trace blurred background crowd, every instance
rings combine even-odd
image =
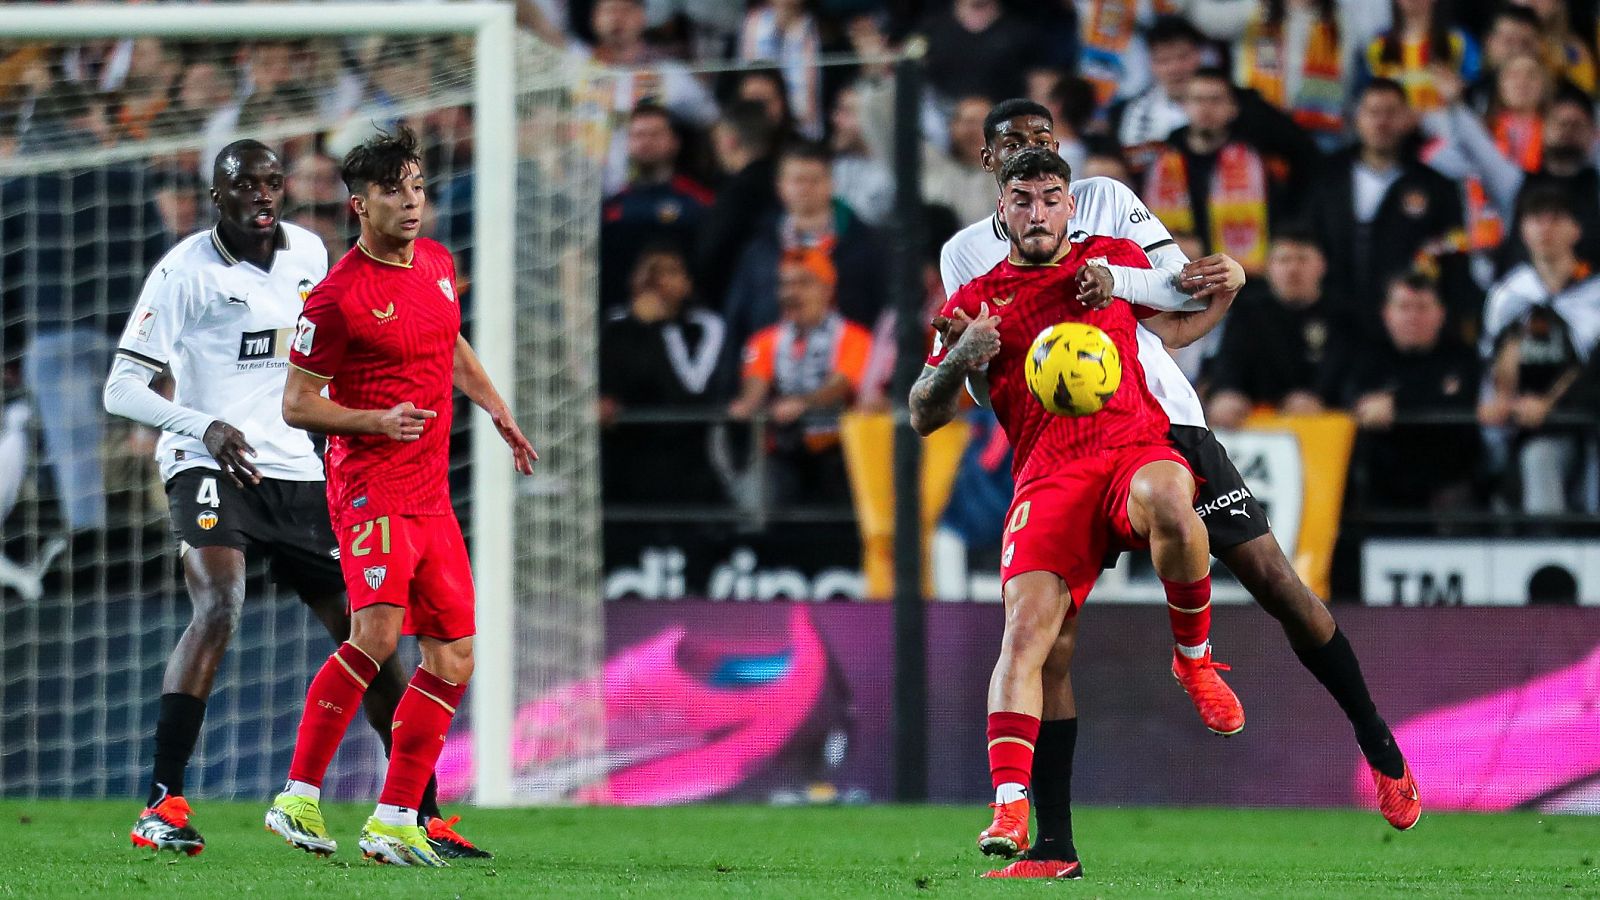
[[[894,346],[887,265],[896,235],[891,56],[915,41],[925,47],[927,91],[921,116],[924,290],[930,312],[944,302],[937,252],[948,235],[994,212],[995,184],[979,163],[985,113],[999,100],[1025,96],[1051,110],[1062,153],[1077,174],[1127,182],[1192,256],[1227,251],[1251,277],[1222,329],[1177,356],[1203,397],[1214,429],[1241,427],[1254,412],[1348,412],[1360,426],[1345,509],[1407,532],[1439,533],[1527,513],[1554,522],[1600,509],[1594,411],[1600,408],[1600,173],[1596,159],[1596,5],[1575,0],[644,0],[521,0],[517,19],[528,32],[574,60],[627,71],[596,82],[591,98],[609,120],[600,219],[602,485],[610,518],[649,520],[657,509],[726,509],[730,520],[789,509],[851,521],[850,475],[839,437],[841,413],[890,410]],[[353,238],[335,160],[374,123],[408,122],[428,138],[435,235],[456,247],[471,238],[471,112],[461,103],[408,108],[408,99],[446,89],[471,52],[461,41],[263,42],[225,46],[132,39],[72,45],[0,43],[0,163],[102,148],[110,161],[95,168],[13,174],[0,179],[0,266],[8,398],[0,448],[41,408],[38,426],[70,531],[103,522],[99,461],[62,450],[105,443],[103,416],[72,385],[98,381],[147,268],[177,238],[209,224],[206,165],[217,148],[252,129],[277,126],[288,175],[288,218],[323,235],[333,256]],[[1003,440],[977,410],[948,519],[1000,523],[1010,462]],[[170,134],[203,137],[117,161],[118,146],[156,147]],[[297,119],[353,123],[294,135]],[[10,476],[0,451],[0,503]]]

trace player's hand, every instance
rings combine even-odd
[[[1541,395],[1528,394],[1520,396],[1516,399],[1512,407],[1512,419],[1522,428],[1531,430],[1541,428],[1555,405],[1550,399]]]
[[[210,425],[203,436],[203,442],[208,452],[217,462],[224,473],[230,477],[237,486],[243,487],[246,480],[257,485],[261,479],[259,472],[247,456],[256,456],[257,452],[247,441],[241,431],[218,419]]]
[[[807,405],[803,397],[791,396],[781,398],[773,402],[770,410],[773,421],[780,426],[792,424],[804,416],[807,411]]]
[[[1109,305],[1114,298],[1112,293],[1114,284],[1112,274],[1107,267],[1097,264],[1089,264],[1080,269],[1076,278],[1078,289],[1077,300],[1089,309],[1101,309]]]
[[[417,408],[412,402],[404,402],[384,412],[379,420],[380,433],[395,441],[402,442],[412,442],[420,439],[427,421],[437,417],[436,411]]]
[[[959,319],[943,316],[937,316],[932,320],[931,325],[938,333],[944,347],[955,347],[971,320],[963,314]]]
[[[999,331],[1000,317],[989,313],[988,302],[983,302],[976,319],[969,317],[964,310],[956,310],[951,329],[960,328],[960,339],[949,353],[970,371],[979,369],[997,355],[1001,346]]]
[[[1466,82],[1453,66],[1436,64],[1428,67],[1435,90],[1444,107],[1451,107],[1462,101],[1466,90]]]
[[[533,474],[533,465],[539,458],[531,443],[523,434],[508,409],[501,409],[491,413],[491,418],[499,434],[513,452],[515,469],[524,476]]]
[[[1179,273],[1179,289],[1198,299],[1236,294],[1246,284],[1246,274],[1241,265],[1229,255],[1217,253],[1187,263]]]

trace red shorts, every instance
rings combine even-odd
[[[1051,476],[1034,479],[1017,489],[1006,520],[1001,563],[1002,586],[1014,576],[1031,571],[1049,571],[1065,580],[1076,609],[1082,605],[1096,581],[1109,551],[1144,549],[1148,544],[1135,533],[1126,511],[1133,477],[1141,467],[1156,461],[1172,461],[1190,469],[1182,455],[1169,445],[1140,445],[1081,459]]]
[[[475,634],[475,596],[469,560],[459,524],[454,515],[391,515],[339,526],[340,561],[352,611],[383,603],[405,609],[403,633],[452,641]]]

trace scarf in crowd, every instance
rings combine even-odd
[[[792,322],[785,320],[778,323],[774,353],[774,391],[777,396],[792,396],[809,394],[821,389],[833,372],[846,321],[839,313],[833,312],[818,326],[802,336]],[[812,452],[821,452],[836,443],[838,426],[836,416],[818,417],[808,415],[802,422],[804,447]]]
[[[1337,134],[1343,130],[1344,68],[1338,31],[1334,24],[1319,19],[1313,23],[1306,39],[1299,78],[1292,97],[1288,96],[1288,74],[1286,70],[1290,57],[1286,51],[1287,29],[1282,24],[1274,26],[1256,20],[1248,27],[1239,45],[1240,84],[1259,92],[1264,99],[1289,113],[1298,125],[1310,131]]]
[[[1209,251],[1227,253],[1235,258],[1247,272],[1260,272],[1266,261],[1268,237],[1268,171],[1266,163],[1256,151],[1242,143],[1228,143],[1219,151],[1212,174],[1208,204],[1210,224]],[[1176,149],[1168,149],[1149,171],[1145,197],[1153,214],[1174,234],[1196,232],[1196,223],[1189,184],[1189,172],[1185,156]]]
[[[1500,213],[1478,175],[1468,175],[1460,179],[1464,211],[1464,229],[1448,235],[1444,248],[1451,252],[1475,253],[1495,251],[1505,238],[1505,225]],[[1423,146],[1421,158],[1424,163],[1432,164],[1433,159],[1447,147],[1443,141],[1434,138]]]
[[[1079,72],[1095,89],[1097,104],[1103,108],[1116,95],[1121,82],[1125,79],[1124,56],[1136,32],[1141,0],[1090,0],[1089,7],[1081,20],[1081,39]],[[1177,0],[1143,0],[1149,3],[1155,16],[1175,15],[1180,12]]]
[[[1419,113],[1426,113],[1443,107],[1430,67],[1440,61],[1451,61],[1460,72],[1466,60],[1467,47],[1465,38],[1459,30],[1451,29],[1449,52],[1442,57],[1436,53],[1429,40],[1402,40],[1399,62],[1385,60],[1383,52],[1386,43],[1393,35],[1380,35],[1369,44],[1367,52],[1368,67],[1373,77],[1391,79],[1398,82],[1405,88],[1411,107]]]
[[[1503,112],[1496,115],[1491,124],[1496,143],[1503,155],[1516,164],[1525,172],[1531,174],[1538,172],[1542,166],[1543,136],[1543,117],[1537,114]]]

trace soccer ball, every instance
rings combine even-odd
[[[1118,349],[1109,336],[1096,326],[1079,322],[1063,322],[1045,328],[1034,340],[1025,361],[1025,377],[1030,390],[1046,410],[1056,415],[1074,417],[1090,415],[1102,409],[1119,388],[1122,372]]]

